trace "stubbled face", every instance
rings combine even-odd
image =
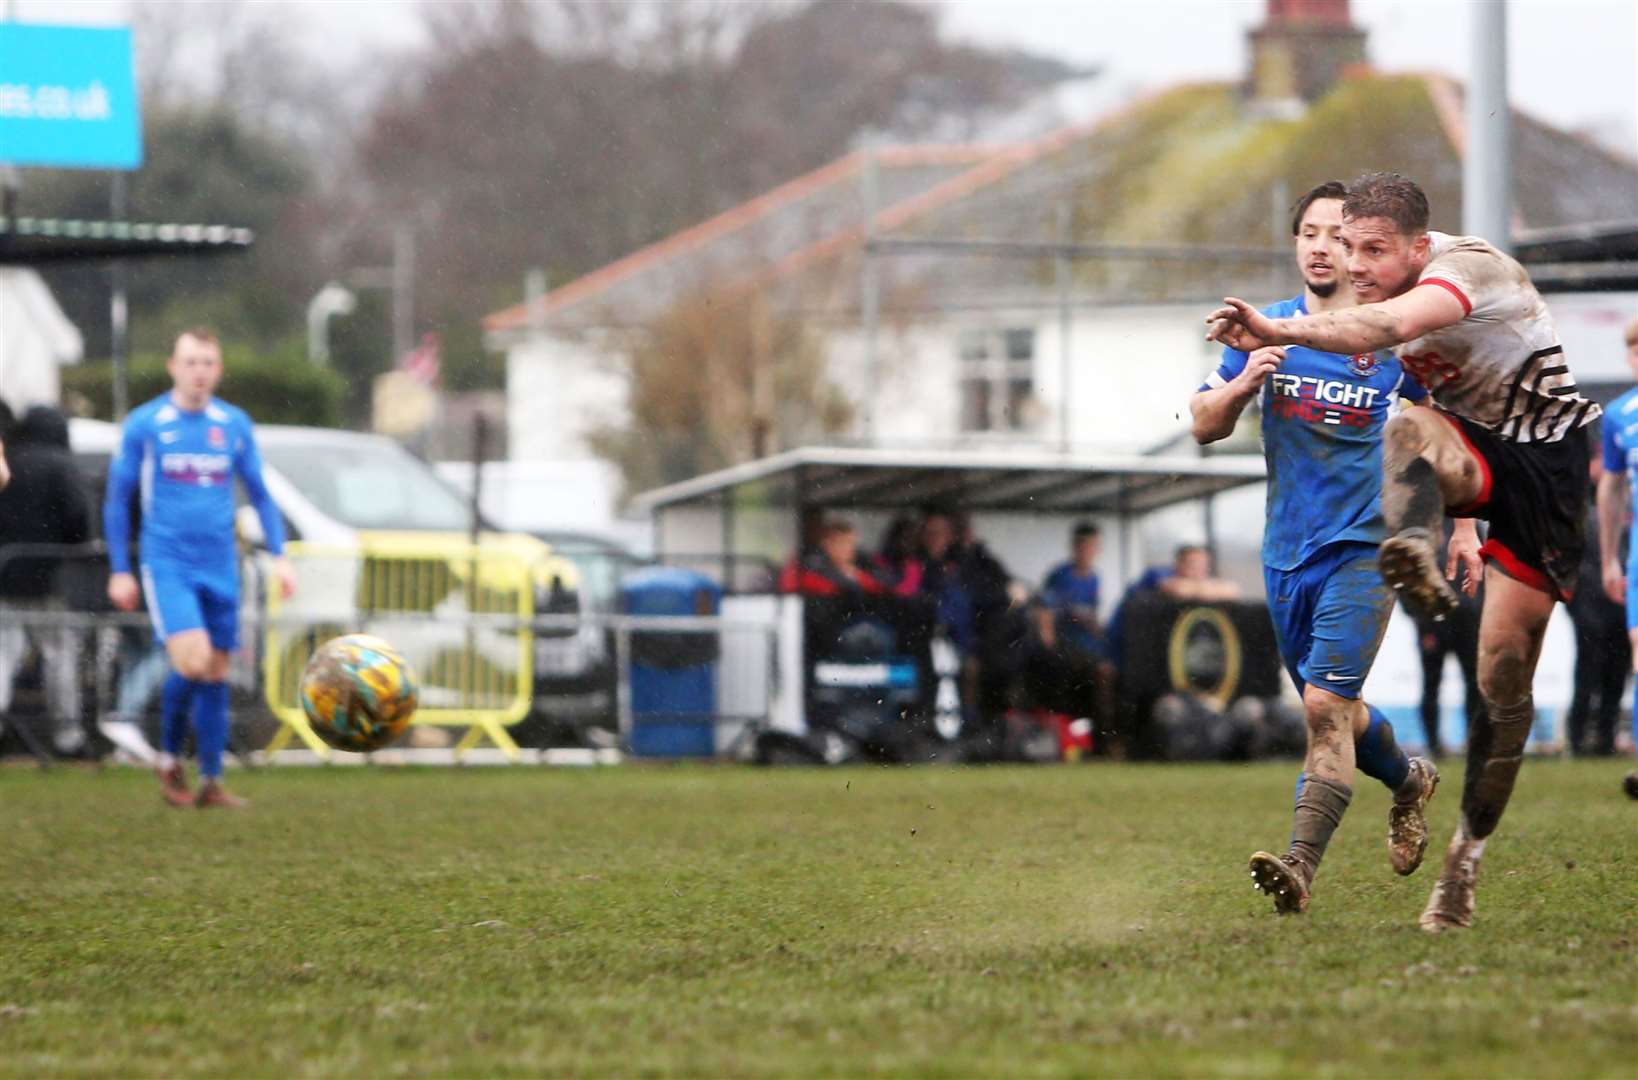
[[[1299,225],[1295,243],[1297,266],[1307,288],[1319,297],[1330,297],[1345,280],[1346,258],[1341,240],[1343,224],[1340,199],[1316,199],[1305,211]]]
[[[1426,260],[1429,239],[1425,233],[1407,237],[1392,220],[1380,217],[1343,219],[1341,239],[1347,258],[1346,270],[1359,303],[1381,302],[1403,293],[1413,286]]]
[[[210,398],[222,378],[222,358],[218,345],[184,334],[178,338],[171,357],[167,360],[167,369],[172,378],[176,392],[186,403],[200,406]]]

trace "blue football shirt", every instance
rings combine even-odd
[[[1626,473],[1634,491],[1638,489],[1638,387],[1621,395],[1604,408],[1602,423],[1602,458],[1605,471],[1613,473]],[[1638,559],[1638,542],[1629,546],[1628,559],[1629,569]]]
[[[1042,588],[1042,599],[1046,606],[1059,614],[1066,636],[1076,648],[1082,651],[1094,651],[1097,645],[1096,637],[1087,627],[1072,618],[1076,608],[1083,608],[1095,613],[1099,605],[1100,583],[1096,570],[1083,576],[1077,573],[1073,562],[1065,562],[1051,571],[1044,580]]]
[[[241,480],[263,526],[267,548],[273,555],[283,552],[283,522],[265,486],[252,423],[244,411],[212,397],[203,410],[190,412],[175,406],[168,392],[132,411],[125,422],[119,451],[110,468],[104,515],[111,570],[130,573],[128,504],[133,491],[140,490],[142,513],[141,546],[143,563],[161,562],[200,567],[234,567],[236,560],[233,482]]]
[[[1396,396],[1415,402],[1426,399],[1426,390],[1405,374],[1396,356],[1387,350],[1352,357],[1286,345],[1284,363],[1265,380],[1261,393],[1262,439],[1268,474],[1267,517],[1263,548],[1264,565],[1277,570],[1295,570],[1328,545],[1346,541],[1380,543],[1385,533],[1381,509],[1382,432]],[[1222,387],[1244,370],[1249,354],[1225,347],[1220,365],[1200,390]],[[1263,312],[1274,319],[1307,314],[1303,296],[1264,307]]]

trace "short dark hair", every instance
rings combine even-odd
[[[1343,200],[1347,197],[1348,189],[1341,181],[1331,180],[1318,185],[1306,193],[1294,204],[1291,228],[1293,237],[1299,234],[1302,220],[1312,203],[1321,199]]]
[[[1390,172],[1376,172],[1363,175],[1349,184],[1343,207],[1343,217],[1355,219],[1379,217],[1393,221],[1404,235],[1413,235],[1426,231],[1429,221],[1429,205],[1425,194],[1415,182],[1399,174]]]
[[[1174,562],[1180,562],[1186,556],[1196,552],[1210,556],[1209,548],[1202,544],[1186,543],[1178,546],[1174,553]]]
[[[1095,523],[1088,521],[1082,521],[1075,524],[1071,532],[1072,541],[1077,543],[1084,539],[1093,538],[1100,535],[1100,529]]]

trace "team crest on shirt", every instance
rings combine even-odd
[[[1381,369],[1381,363],[1376,353],[1353,354],[1348,359],[1348,366],[1350,373],[1359,378],[1369,378],[1379,373]]]
[[[208,431],[208,442],[212,447],[220,449],[226,446],[225,432],[223,428],[215,426],[211,426]]]

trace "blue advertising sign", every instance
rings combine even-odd
[[[129,29],[51,26],[0,22],[0,164],[126,170],[139,168],[142,158],[140,119],[133,63],[132,39]]]

